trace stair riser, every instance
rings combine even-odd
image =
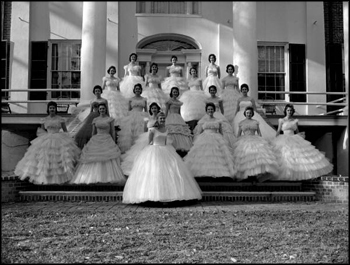
[[[248,195],[242,196],[222,195],[218,196],[208,195],[209,196],[204,195],[202,198],[203,201],[235,201],[258,202],[270,202],[293,201],[315,201],[316,199],[314,195],[307,195],[303,196],[299,195],[298,196],[268,195],[259,196],[257,195]],[[122,196],[118,195],[110,196],[91,196],[87,195],[83,196],[69,195],[20,195],[20,201],[122,201]]]

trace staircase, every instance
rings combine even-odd
[[[301,182],[272,182],[254,183],[249,181],[243,182],[234,182],[227,180],[204,180],[196,179],[202,190],[202,201],[244,201],[255,202],[259,201],[268,202],[291,201],[313,201],[317,198],[315,192],[303,190],[303,186]],[[65,184],[63,185],[32,185],[25,191],[19,191],[21,201],[122,201],[123,189],[124,185],[110,184]]]
[[[314,201],[316,198],[316,192],[303,190],[302,182],[287,182],[269,181],[258,183],[249,180],[245,180],[241,182],[235,182],[228,178],[206,178],[196,178],[197,181],[202,191],[202,201],[256,201],[270,202],[285,201]],[[35,185],[28,182],[26,190],[19,191],[20,201],[122,201],[123,190],[124,186],[116,184],[83,184],[43,185]],[[73,137],[82,125],[78,114],[86,108],[75,108],[70,117],[66,122],[68,132]]]

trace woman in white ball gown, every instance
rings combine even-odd
[[[152,74],[147,74],[145,77],[145,88],[142,94],[143,97],[147,98],[147,101],[148,107],[151,103],[156,102],[164,111],[165,109],[165,104],[169,97],[167,94],[165,94],[161,87],[161,81],[162,77],[158,75],[157,74],[158,70],[158,66],[156,63],[152,63],[150,69],[150,73]]]
[[[149,119],[147,123],[147,131],[139,135],[139,136],[132,147],[124,154],[122,155],[121,160],[122,160],[121,165],[123,172],[125,175],[129,175],[133,165],[135,158],[140,152],[141,150],[149,144],[148,139],[148,130],[153,127],[157,119],[157,115],[161,110],[160,106],[155,102],[154,102],[150,104],[149,109],[149,115],[150,113]]]
[[[197,69],[193,67],[190,70],[191,77],[188,81],[189,90],[184,92],[179,99],[183,104],[181,108],[181,115],[186,122],[194,120],[200,120],[205,114],[205,102],[207,97],[204,93],[202,85],[202,79],[197,77]]]
[[[209,87],[213,85],[217,88],[217,92],[218,96],[221,96],[222,90],[222,83],[220,79],[221,74],[220,67],[216,64],[214,63],[216,62],[216,58],[215,54],[210,54],[208,58],[208,59],[210,63],[205,69],[206,77],[203,82],[203,87],[204,93],[208,96],[210,96],[209,89]]]
[[[113,118],[115,122],[115,126],[120,125],[120,120],[128,114],[128,102],[126,98],[121,94],[119,85],[121,80],[117,77],[115,77],[116,70],[115,66],[110,66],[107,72],[109,75],[102,78],[102,82],[103,96],[107,99],[108,103],[108,108],[107,113]]]
[[[166,127],[168,131],[169,135],[171,135],[173,139],[173,145],[177,151],[185,152],[189,151],[192,146],[192,136],[189,125],[185,123],[181,115],[181,106],[184,104],[178,100],[179,93],[179,89],[176,87],[172,87],[170,94],[170,98],[168,102],[167,100],[165,113],[166,117]]]
[[[124,97],[126,98],[130,98],[134,96],[133,89],[135,84],[139,83],[140,84],[144,87],[144,81],[142,76],[141,75],[141,67],[137,62],[137,54],[135,53],[131,53],[129,57],[129,59],[130,63],[124,66],[124,72],[125,70],[124,76],[121,82],[120,83],[120,90]]]
[[[145,124],[147,121],[148,116],[147,112],[147,99],[141,96],[143,90],[141,84],[135,84],[133,91],[135,96],[129,99],[129,114],[121,120],[121,126],[117,142],[120,149],[122,153],[124,153],[131,148],[138,136],[144,132],[145,132]]]
[[[149,131],[149,145],[144,148],[136,158],[130,174],[125,185],[123,193],[123,203],[134,204],[148,201],[161,202],[200,200],[202,197],[200,188],[190,171],[169,141],[168,132],[165,126],[165,114],[161,111],[157,117],[157,121],[154,126]]]
[[[249,88],[250,87],[246,84],[242,84],[241,86],[241,90],[242,96],[238,99],[236,112],[233,124],[233,129],[236,135],[238,134],[239,127],[239,123],[243,120],[245,119],[244,113],[245,109],[249,106],[253,107],[254,111],[254,119],[258,121],[259,123],[260,130],[263,138],[270,140],[274,138],[276,134],[276,130],[266,122],[264,118],[256,111],[256,107],[255,100],[252,98],[248,96]]]
[[[333,166],[321,151],[320,151],[313,145],[299,134],[298,123],[298,119],[294,119],[293,116],[295,110],[292,104],[287,104],[284,110],[285,117],[279,119],[279,123],[276,135],[277,136],[272,142],[280,164],[281,172],[274,180],[300,181],[303,180],[313,179],[332,172]],[[279,133],[283,132],[283,134]]]
[[[215,108],[214,117],[222,121],[222,129],[225,141],[226,141],[231,148],[236,140],[232,127],[226,118],[223,114],[224,114],[223,102],[221,98],[217,96],[217,90],[215,85],[213,85],[209,87],[210,94],[211,96],[206,98],[206,103],[210,102],[214,104]],[[207,113],[201,120],[199,120],[198,124],[200,123],[208,117]],[[198,134],[197,130],[197,126],[193,131],[196,138]]]
[[[212,177],[216,178],[223,177],[227,177],[234,178],[236,171],[234,168],[232,153],[231,149],[225,141],[222,134],[222,121],[214,117],[216,106],[212,103],[206,103],[205,109],[208,115],[208,119],[203,119],[197,126],[197,130],[199,134],[196,138],[193,146],[184,158],[185,163],[195,177]]]
[[[256,177],[259,182],[267,180],[279,174],[279,166],[276,154],[273,149],[268,140],[264,139],[261,135],[258,121],[252,118],[254,116],[254,111],[253,107],[249,106],[244,111],[244,115],[246,118],[239,123],[238,138],[233,148],[233,159],[237,173],[237,179],[240,180],[246,179],[249,177]]]
[[[162,90],[163,88],[164,93],[168,95],[170,92],[172,87],[178,87],[181,94],[188,89],[187,83],[184,77],[183,76],[183,67],[177,65],[177,60],[178,60],[177,56],[173,55],[171,59],[172,64],[170,66],[166,67],[166,70],[169,76],[165,78],[163,82],[161,84]]]
[[[35,184],[62,184],[71,180],[74,174],[75,167],[81,151],[67,132],[65,121],[63,117],[57,115],[57,103],[52,101],[47,104],[47,112],[49,115],[41,120],[41,126],[38,130],[38,137],[31,141],[31,144],[28,148],[23,158],[16,165],[14,173],[22,180],[25,180],[29,176],[29,181]],[[62,128],[63,132],[59,132]]]
[[[107,106],[105,103],[99,103],[98,109],[100,116],[94,119],[92,123],[93,127],[93,135],[89,141],[84,147],[76,169],[75,175],[71,181],[72,184],[110,183],[114,183],[125,184],[125,177],[120,167],[120,156],[121,154],[119,149],[115,142],[115,138],[114,119],[106,114]]]
[[[235,68],[232,64],[228,64],[226,68],[226,72],[229,74],[222,79],[223,91],[221,95],[221,97],[223,100],[223,106],[225,110],[225,114],[224,115],[232,125],[233,123],[236,112],[237,106],[237,102],[241,95],[239,88],[239,79],[237,76],[233,75],[235,72]]]
[[[89,141],[92,135],[92,123],[93,119],[99,116],[98,108],[98,104],[101,102],[105,102],[108,107],[108,103],[106,99],[101,97],[102,91],[103,91],[101,86],[97,85],[93,87],[93,93],[95,94],[96,98],[91,101],[90,106],[90,112],[86,118],[84,120],[79,129],[76,133],[74,137],[74,139],[80,149],[83,149],[84,145]],[[107,112],[108,114],[108,109]]]

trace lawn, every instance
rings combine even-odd
[[[75,209],[69,211],[64,208],[44,210],[23,207],[19,208],[3,207],[2,212],[1,263],[348,263],[349,248],[348,211],[335,210],[331,211],[296,209],[281,208],[271,210],[267,208],[229,211],[210,207],[200,211],[195,207],[183,207],[178,210],[169,208],[145,207],[134,210],[108,210],[100,211]]]

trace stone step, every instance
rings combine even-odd
[[[202,191],[264,191],[268,192],[277,191],[303,191],[302,182],[265,182],[261,183],[243,182],[229,182],[207,181],[203,181],[197,180],[198,183]],[[34,185],[30,186],[27,190],[36,191],[92,191],[100,192],[109,191],[111,192],[116,191],[123,191],[124,185],[114,184],[97,183],[95,184],[79,184],[47,185]]]
[[[256,192],[258,191],[250,192],[244,191],[214,192],[204,191],[202,194],[202,200],[205,201],[270,201],[314,201],[317,197],[315,192],[276,192]],[[20,201],[122,201],[123,191],[20,191]]]

